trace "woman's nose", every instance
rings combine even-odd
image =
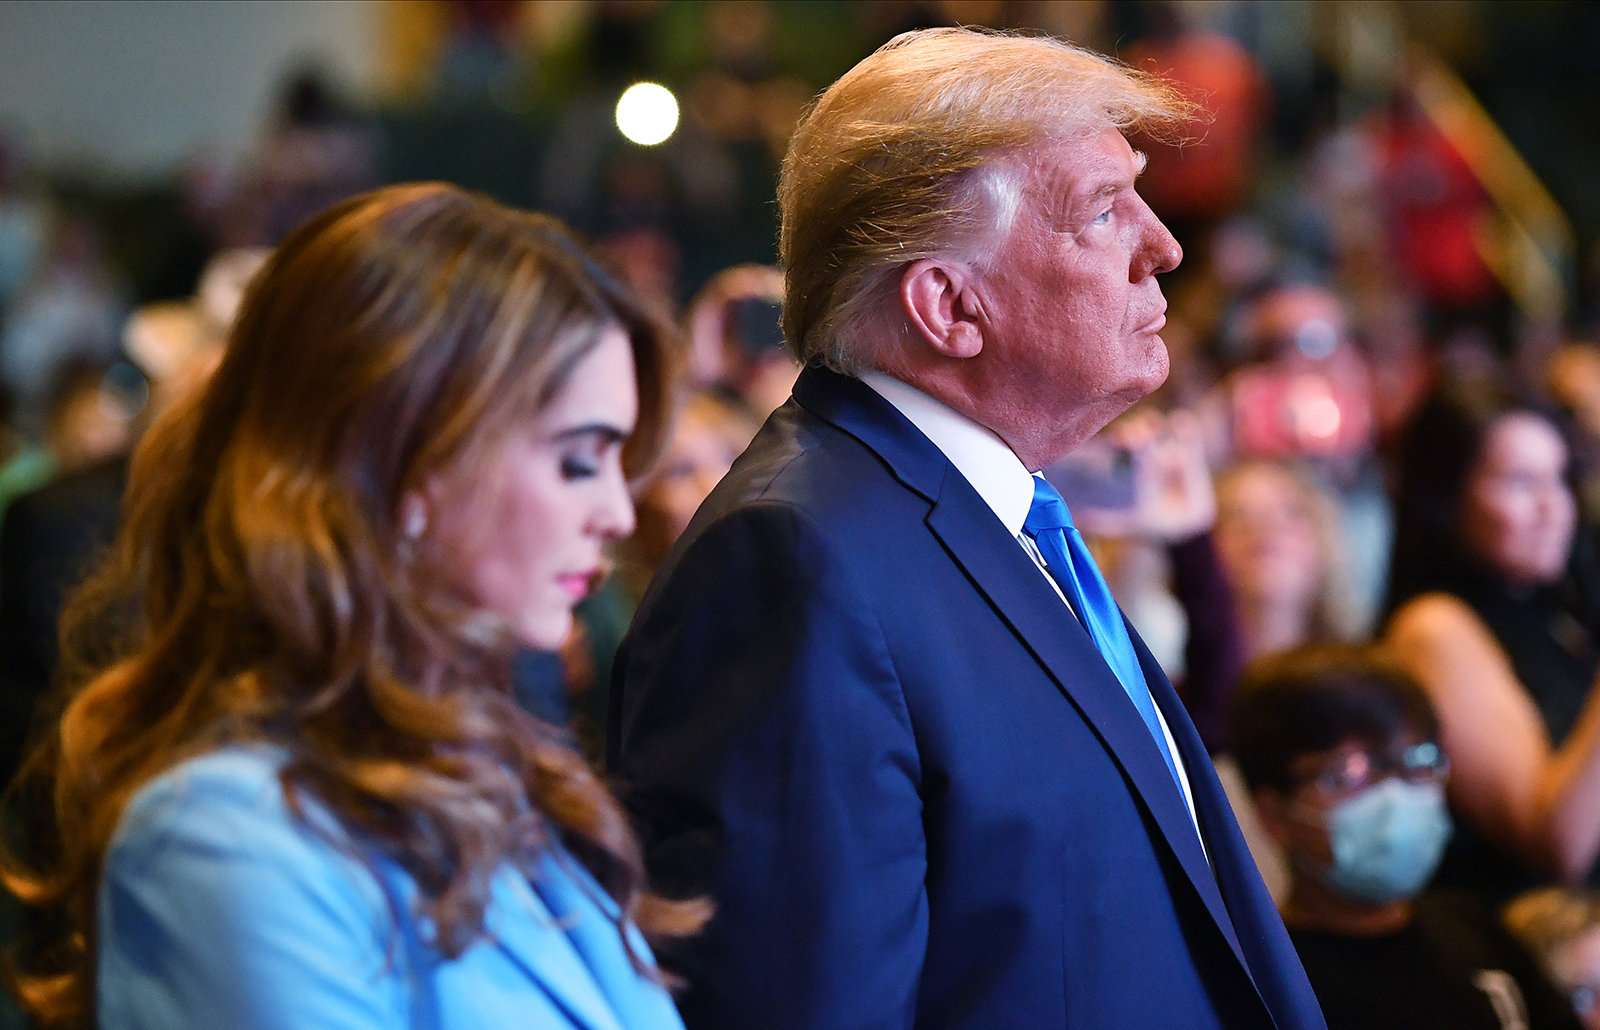
[[[614,474],[607,476],[607,486],[598,500],[592,523],[597,532],[606,537],[618,539],[630,536],[636,526],[636,516],[633,500],[624,476],[618,469]]]

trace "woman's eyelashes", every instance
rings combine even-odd
[[[559,470],[562,478],[567,481],[579,481],[596,477],[606,469],[608,462],[619,460],[623,438],[618,434],[607,433],[587,435],[572,443],[560,456]]]
[[[559,434],[550,442],[557,448],[559,473],[564,481],[576,481],[593,478],[608,470],[610,464],[620,464],[622,450],[627,434],[623,429],[607,425],[584,425]]]
[[[563,479],[569,481],[576,481],[592,478],[599,473],[599,462],[591,457],[576,455],[565,455],[561,458],[560,467],[560,472]]]

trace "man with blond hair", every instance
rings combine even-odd
[[[680,1005],[689,1028],[1322,1028],[1321,1015],[1200,743],[1171,686],[1118,611],[1058,495],[1035,475],[1165,379],[1164,301],[1154,276],[1178,264],[1179,247],[1133,189],[1142,162],[1122,133],[1168,133],[1191,112],[1167,85],[1055,40],[946,29],[904,34],[862,62],[821,96],[794,136],[780,179],[786,340],[806,368],[793,393],[702,508],[651,586],[616,664],[608,757],[640,826],[653,883],[670,896],[710,896],[718,911],[701,938],[662,950],[663,963],[688,983]]]

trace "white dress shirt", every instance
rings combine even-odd
[[[1034,476],[999,436],[935,399],[883,372],[864,372],[858,377],[899,411],[939,449],[970,484],[1032,560],[1067,609],[1075,615],[1032,538],[1022,530],[1034,500]],[[1159,706],[1152,705],[1179,775],[1178,779],[1192,820],[1199,829],[1186,766]]]

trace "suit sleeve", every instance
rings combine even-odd
[[[172,788],[129,810],[107,859],[100,900],[98,995],[99,1025],[110,1030],[183,1030],[225,1026],[239,1030],[304,1030],[310,1028],[373,1030],[408,1027],[408,994],[398,969],[406,962],[406,949],[375,879],[361,867],[292,823],[278,805],[240,796],[255,788],[236,785],[222,794],[207,785]]]
[[[758,1026],[778,1028],[909,1027],[927,940],[926,857],[918,755],[908,710],[878,618],[838,550],[814,521],[792,508],[774,504],[744,508],[707,527],[669,567],[647,597],[616,665],[610,762],[641,830],[654,885],[671,896],[711,895],[718,909],[706,932],[692,941],[659,947],[663,965],[689,982],[679,1006],[691,1030]]]

